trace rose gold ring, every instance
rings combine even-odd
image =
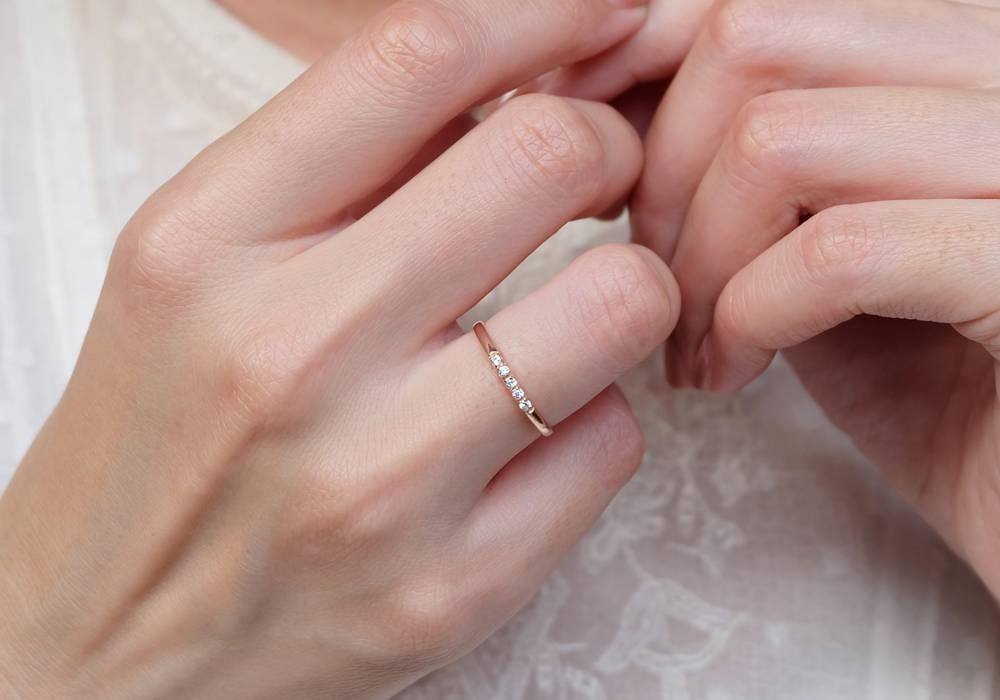
[[[518,380],[513,376],[511,368],[507,365],[482,322],[478,322],[472,327],[476,336],[486,353],[499,378],[510,392],[518,407],[543,436],[547,437],[553,434],[553,430],[545,420],[536,410],[531,400],[527,397],[525,389],[520,385]]]

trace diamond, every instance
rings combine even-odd
[[[512,391],[512,395],[514,399],[519,401],[525,398],[525,393],[523,389],[519,388],[516,388]]]
[[[511,374],[511,370],[507,365],[503,365],[498,368],[498,373],[501,378],[506,378]]]
[[[519,402],[519,407],[523,412],[529,412],[533,409],[533,405],[531,401],[527,399],[525,399]]]
[[[501,356],[498,352],[495,351],[490,353],[489,357],[494,366],[500,367],[503,363],[503,360]]]
[[[518,387],[518,380],[513,377],[508,377],[505,381],[505,385],[512,390]]]

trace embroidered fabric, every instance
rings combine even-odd
[[[907,700],[997,698],[997,619],[992,602],[968,571],[884,487],[875,472],[825,420],[781,363],[741,395],[728,400],[666,390],[656,356],[622,382],[646,431],[648,449],[642,469],[530,606],[471,655],[403,693],[408,700],[485,699],[836,700]],[[0,481],[4,484],[60,394],[86,330],[116,233],[143,199],[205,145],[241,120],[297,75],[303,66],[244,27],[208,0],[8,0],[0,3]],[[473,313],[479,319],[522,296],[587,247],[626,236],[624,224],[570,224],[530,258]]]

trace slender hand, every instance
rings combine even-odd
[[[446,3],[412,0],[391,8],[235,131],[209,148],[143,206],[120,237],[88,338],[67,391],[0,502],[0,695],[6,698],[167,698],[384,698],[470,649],[522,606],[636,468],[643,448],[633,415],[610,383],[664,340],[676,320],[677,288],[660,258],[639,246],[608,246],[586,254],[542,289],[487,322],[492,336],[556,433],[541,442],[478,344],[454,322],[565,221],[601,210],[631,188],[641,168],[641,145],[626,121],[605,105],[540,96],[516,99],[435,158],[422,146],[468,108],[548,69],[602,52],[638,29],[644,12],[605,0],[456,0]]]

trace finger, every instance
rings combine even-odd
[[[764,93],[793,88],[875,85],[921,85],[947,87],[977,87],[996,84],[1000,77],[1000,12],[932,0],[895,3],[854,0],[832,3],[821,0],[777,0],[725,0],[712,11],[691,52],[676,77],[646,139],[650,158],[633,201],[633,222],[638,240],[670,259],[691,199],[739,109],[753,98]]]
[[[540,414],[560,433],[559,423],[582,407],[662,343],[675,323],[679,298],[667,266],[652,251],[633,245],[614,244],[588,251],[542,288],[498,313],[485,324],[513,377]],[[416,371],[398,400],[403,406],[425,402],[425,397],[441,395],[441,387],[449,386],[448,403],[432,413],[421,427],[424,435],[447,435],[447,454],[441,458],[442,479],[450,483],[443,496],[444,503],[472,504],[501,466],[540,435],[518,408],[518,398],[503,383],[474,336],[470,332],[449,343]],[[455,425],[463,425],[463,431],[456,437]]]
[[[611,104],[629,123],[641,138],[648,130],[657,106],[662,99],[667,85],[662,82],[640,84],[630,89]],[[610,220],[616,219],[626,210],[631,191],[622,197],[609,208],[598,215],[599,219]]]
[[[778,92],[755,98],[742,109],[693,198],[672,264],[685,301],[677,331],[671,340],[671,352],[680,353],[680,364],[690,366],[694,353],[711,324],[715,301],[730,278],[810,215],[839,204],[900,199],[978,198],[1000,195],[1000,134],[981,125],[1000,121],[1000,94],[925,88],[834,88],[814,90]]]
[[[504,589],[497,593],[511,603],[523,603],[546,579],[559,562],[595,522],[611,500],[638,468],[643,454],[642,435],[630,408],[619,390],[611,388],[565,422],[554,438],[536,443],[509,463],[489,486],[470,517],[469,558],[484,562],[488,570],[499,569],[517,573],[504,579]]]
[[[744,384],[765,368],[776,350],[797,345],[861,314],[952,324],[963,335],[981,345],[1000,360],[1000,281],[995,272],[1000,267],[999,202],[986,200],[931,200],[882,202],[836,207],[819,213],[740,272],[727,284],[717,307],[712,328],[699,354],[702,387],[728,392]]]
[[[624,42],[599,55],[549,73],[530,86],[532,91],[590,100],[607,101],[616,98],[637,84],[663,80],[673,76],[692,44],[707,12],[715,0],[683,0],[679,2],[656,2],[651,5],[647,19],[640,30]]]
[[[645,10],[629,0],[456,0],[448,3],[429,0],[402,0],[372,20],[363,31],[309,71],[243,125],[203,153],[170,188],[198,212],[206,211],[226,235],[248,240],[294,235],[319,228],[347,207],[378,189],[412,158],[422,145],[446,124],[481,99],[499,93],[561,63],[578,60],[609,47],[640,27]]]
[[[379,327],[417,347],[449,325],[506,277],[526,256],[567,221],[604,210],[628,190],[641,168],[641,144],[629,125],[613,109],[605,105],[532,94],[512,101],[349,230],[306,253],[298,263],[315,271],[308,278],[319,280],[320,291],[305,292],[335,299],[344,286],[356,282],[359,289],[368,289],[382,311]]]

